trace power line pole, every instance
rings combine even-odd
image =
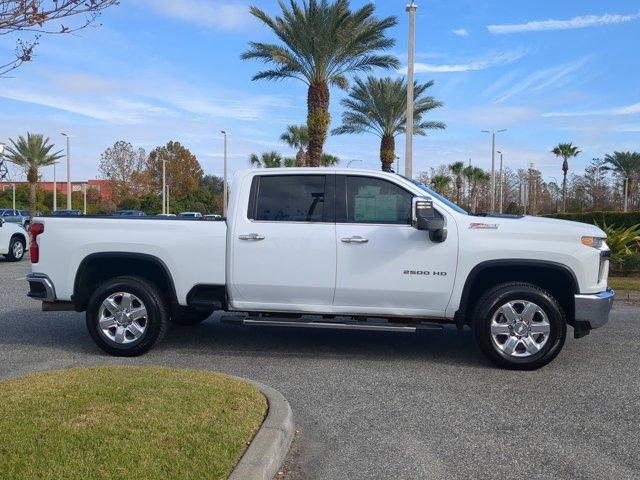
[[[503,213],[503,185],[504,181],[503,176],[503,152],[501,151],[497,151],[500,155],[499,181],[499,213]]]
[[[163,155],[162,162],[162,213],[163,215],[167,213],[166,192],[166,159]]]
[[[415,19],[416,11],[418,7],[414,0],[410,4],[406,6],[406,10],[409,14],[409,38],[408,55],[407,78],[406,135],[405,160],[405,176],[412,179],[412,158],[414,115],[414,67],[415,45]]]

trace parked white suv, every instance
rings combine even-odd
[[[4,255],[7,260],[12,261],[20,261],[24,256],[25,252],[29,246],[29,236],[26,230],[18,223],[13,223],[6,221],[0,216],[0,254]]]
[[[42,300],[45,309],[86,311],[87,327],[100,348],[114,355],[138,355],[149,349],[165,333],[167,322],[198,323],[217,310],[248,312],[242,324],[412,332],[452,322],[460,329],[471,327],[481,351],[494,362],[507,368],[532,369],[549,363],[562,349],[569,324],[578,338],[607,322],[614,294],[607,286],[609,252],[603,231],[592,225],[537,217],[474,216],[422,185],[397,175],[374,171],[304,168],[247,170],[236,173],[226,220],[217,222],[188,221],[177,222],[156,218],[37,218],[32,228],[34,242],[29,296]]]

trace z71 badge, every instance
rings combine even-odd
[[[469,228],[470,229],[498,229],[499,225],[498,224],[480,223],[470,223]]]

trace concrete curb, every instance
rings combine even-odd
[[[231,474],[228,480],[272,480],[278,472],[291,443],[294,432],[293,415],[289,403],[284,396],[274,389],[258,382],[246,379],[240,379],[257,387],[266,396],[268,403],[268,414],[261,427]]]
[[[619,300],[627,302],[640,302],[640,292],[638,291],[616,290],[616,300]]]

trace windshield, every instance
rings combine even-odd
[[[441,195],[430,189],[430,188],[418,181],[413,179],[409,179],[413,184],[417,186],[426,193],[430,196],[435,198],[446,205],[451,208],[455,211],[462,214],[468,215],[469,213],[451,201]]]

